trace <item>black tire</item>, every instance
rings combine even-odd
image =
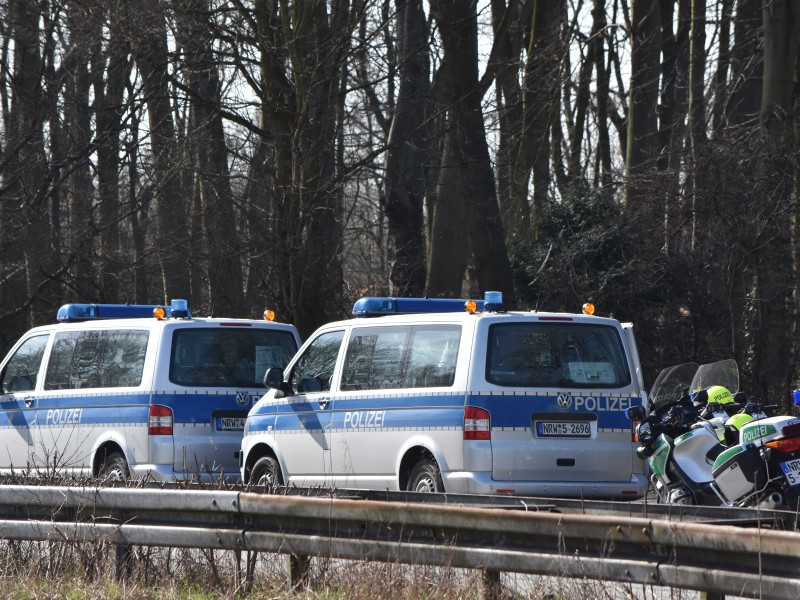
[[[130,479],[130,473],[127,461],[124,456],[120,452],[114,451],[106,455],[98,471],[98,478],[107,482],[114,483],[119,483],[124,482]]]
[[[407,486],[407,491],[434,493],[441,493],[445,492],[440,469],[435,461],[430,459],[423,459],[415,465],[410,474]]]
[[[265,456],[256,461],[250,472],[248,484],[262,486],[269,488],[275,487],[283,484],[283,479],[278,461],[273,456]]]

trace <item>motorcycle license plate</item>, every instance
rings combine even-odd
[[[780,464],[789,485],[796,485],[800,484],[800,459],[794,459]]]
[[[587,438],[591,436],[591,426],[590,422],[564,422],[560,421],[556,422],[540,421],[536,421],[536,428],[537,437],[570,437]]]

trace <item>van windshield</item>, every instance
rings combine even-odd
[[[187,328],[174,331],[170,369],[170,382],[183,386],[226,387],[264,387],[263,378],[267,369],[273,367],[284,368],[297,349],[295,338],[289,332],[255,328]]]
[[[620,388],[630,384],[630,375],[621,340],[616,329],[610,326],[568,322],[550,323],[496,323],[489,328],[486,374],[487,381],[501,386],[520,387],[539,387]]]

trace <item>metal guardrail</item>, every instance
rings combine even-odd
[[[20,540],[99,541],[128,545],[244,550],[283,553],[298,557],[315,556],[483,569],[486,583],[497,584],[500,571],[647,584],[750,597],[795,600],[800,596],[800,532],[618,515],[569,514],[549,504],[531,505],[525,511],[473,506],[292,495],[270,495],[240,491],[22,486],[0,486],[0,538]]]

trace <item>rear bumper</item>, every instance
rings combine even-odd
[[[452,493],[466,493],[516,495],[567,498],[634,500],[641,498],[646,494],[648,483],[647,479],[643,473],[633,474],[629,482],[590,482],[538,481],[496,481],[491,478],[491,472],[474,472],[454,471],[442,474],[446,492]]]

